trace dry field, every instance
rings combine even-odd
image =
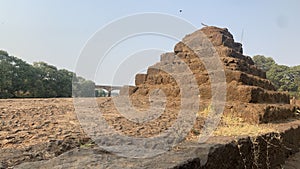
[[[69,98],[64,98],[60,99],[12,99],[0,100],[0,168],[10,167],[24,162],[35,161],[46,159],[50,159],[76,147],[85,146],[93,146],[92,142],[84,132],[79,123],[74,110],[73,99]],[[157,119],[152,122],[144,124],[136,124],[123,117],[118,112],[110,98],[98,98],[97,103],[108,123],[117,130],[127,135],[139,137],[149,137],[157,134],[165,130],[170,127],[176,118],[177,112],[172,109],[164,113]],[[221,136],[235,136],[246,135],[253,136],[271,132],[277,132],[276,124],[251,125],[243,122],[241,119],[233,117],[223,117],[214,135]],[[200,132],[193,128],[187,138],[187,141],[195,141]],[[203,125],[203,120],[199,119],[195,125]],[[199,112],[200,115],[205,116],[208,112]],[[145,105],[139,108],[146,109]],[[137,105],[144,105],[139,103],[134,103]],[[143,100],[138,101],[143,103]]]

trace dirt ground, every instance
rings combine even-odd
[[[81,127],[76,115],[73,100],[72,98],[63,98],[59,99],[6,99],[0,100],[0,166],[10,167],[21,163],[26,162],[48,159],[55,157],[75,147],[90,145],[92,142],[88,135],[84,131]],[[140,124],[136,124],[130,121],[118,114],[113,102],[110,98],[97,98],[97,102],[105,118],[111,126],[113,126],[115,129],[128,135],[140,137],[147,137],[158,133],[165,129],[167,129],[176,118],[176,113],[169,111],[160,116],[158,121],[156,121],[147,125]],[[146,109],[148,104],[140,104],[144,100],[139,100],[137,104],[141,105],[139,109]]]
[[[0,166],[9,167],[27,161],[33,161],[52,158],[70,149],[78,146],[89,140],[81,128],[74,113],[73,100],[71,99],[7,99],[3,100],[0,100]]]
[[[79,138],[84,137],[83,132],[80,128],[78,122],[74,113],[74,109],[72,103],[72,99],[17,99],[13,100],[0,100],[0,115],[1,119],[0,134],[0,148],[20,148],[38,144],[46,142],[53,140],[62,140],[68,138]]]
[[[93,144],[89,137],[82,129],[76,115],[72,98],[62,98],[60,99],[10,99],[0,100],[0,168],[12,167],[20,163],[44,160],[53,158],[67,151],[76,147],[87,146],[92,146]],[[170,102],[170,105],[167,105],[168,110],[161,114],[157,119],[150,122],[141,124],[132,122],[121,115],[115,107],[111,98],[98,98],[97,103],[109,125],[114,127],[118,131],[130,136],[141,137],[149,137],[157,134],[169,128],[176,119],[178,113],[175,108],[180,105],[176,101]],[[214,134],[227,136],[252,135],[270,132],[276,132],[275,128],[270,124],[258,125],[250,125],[243,122],[236,118],[227,117],[222,119],[220,125]],[[146,100],[140,100],[134,103],[141,109],[147,109],[149,105]],[[193,129],[188,136],[187,140],[197,139],[197,137],[201,131]],[[199,127],[203,125],[203,120],[199,118],[195,125]]]

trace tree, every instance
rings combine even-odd
[[[58,69],[54,66],[48,64],[44,62],[36,62],[31,65],[20,59],[14,56],[10,56],[7,52],[0,50],[0,98],[30,97],[72,97],[72,87],[79,92],[77,92],[78,96],[87,97],[95,96],[95,83],[91,81],[86,80],[81,77],[77,77],[75,73],[69,71],[64,69]],[[75,80],[74,86],[72,83],[72,80]]]
[[[58,70],[57,79],[57,89],[58,97],[71,97],[72,95],[72,79],[74,75],[75,77],[75,73],[69,71],[64,69],[60,69],[62,70]]]
[[[275,65],[272,66],[267,73],[267,78],[281,91],[285,91],[294,92],[298,90],[298,86],[295,82],[295,76],[288,66],[280,65],[275,64]]]
[[[76,97],[95,97],[96,92],[95,91],[95,84],[94,82],[89,80],[85,80],[85,79],[79,76],[74,76],[73,79],[73,86],[72,84],[73,90],[73,96]]]
[[[297,90],[293,92],[290,92],[292,96],[296,96],[294,97],[300,98],[300,64],[299,66],[295,66],[290,68],[290,71],[293,76],[293,81],[296,86],[297,86]]]
[[[57,97],[58,95],[57,91],[58,91],[57,81],[58,77],[58,71],[56,67],[48,64],[44,62],[35,62],[33,65],[37,72],[39,76],[38,77],[39,80],[41,80],[43,87],[44,91],[40,91],[43,93],[42,97]],[[36,87],[38,87],[37,85]]]
[[[0,73],[1,71],[0,78],[0,98],[8,98],[13,97],[12,80],[12,65],[5,59],[1,59],[0,62]],[[2,55],[0,55],[0,56],[4,56]]]
[[[257,55],[253,57],[253,61],[254,61],[257,67],[265,71],[266,71],[267,79],[269,79],[278,90],[283,91],[288,91],[291,95],[299,97],[300,95],[299,93],[300,89],[300,65],[298,66],[290,67],[283,65],[279,65],[270,57],[266,57],[262,55]]]
[[[294,78],[293,74],[291,74],[288,66],[280,65],[275,64],[277,65],[273,65],[267,73],[267,77],[275,86],[278,90],[285,91],[293,91],[297,90],[297,87],[294,82]]]
[[[274,59],[270,57],[266,57],[262,55],[255,55],[257,56],[253,56],[253,60],[257,67],[265,71],[266,72],[270,70],[273,64],[274,65],[276,64],[274,60],[272,60]]]
[[[34,77],[34,68],[30,65],[24,61],[15,57],[10,57],[12,58],[12,62],[13,68],[12,67],[13,74],[12,78],[13,84],[12,82],[12,87],[14,91],[14,97],[28,97],[29,95],[29,91],[30,91],[32,87],[33,81],[32,77]]]
[[[0,50],[0,57],[1,55],[0,60],[2,56],[6,56],[7,58],[8,54],[6,51]]]
[[[99,90],[95,90],[95,96],[98,97],[106,97],[107,96],[106,92],[102,89],[97,89]]]

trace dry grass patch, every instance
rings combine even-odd
[[[243,118],[227,115],[225,116],[223,116],[220,124],[216,130],[214,131],[213,135],[218,136],[238,136],[243,135],[252,136],[256,136],[267,133],[273,132],[277,132],[275,128],[271,125],[273,124],[251,124],[244,122]]]
[[[257,136],[259,135],[268,133],[273,132],[277,133],[278,131],[275,129],[273,124],[250,124],[244,121],[241,117],[237,117],[233,115],[223,115],[219,124],[215,131],[213,133],[214,136],[239,136],[243,135],[252,136]],[[213,110],[212,106],[208,106],[205,110],[197,113],[197,117],[202,117],[206,118],[212,111]],[[200,132],[196,134],[197,133],[193,132],[194,136],[200,135],[201,131]]]

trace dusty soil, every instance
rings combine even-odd
[[[89,147],[77,148],[62,154],[56,158],[48,160],[26,163],[16,166],[16,168],[24,169],[39,168],[47,169],[74,168],[99,168],[103,169],[110,168],[139,169],[157,168],[182,169],[214,169],[218,168],[227,169],[268,169],[297,168],[299,163],[298,154],[290,156],[299,151],[300,133],[300,119],[286,123],[277,125],[279,133],[269,133],[254,137],[241,136],[239,137],[233,137],[215,136],[211,137],[203,145],[195,142],[184,142],[178,145],[178,147],[155,157],[151,158],[126,158],[105,152],[97,147]],[[290,157],[284,166],[286,158]]]
[[[8,167],[27,161],[33,161],[52,158],[68,150],[78,146],[89,140],[87,136],[85,135],[78,122],[74,113],[74,108],[72,103],[72,99],[10,99],[6,100],[0,100],[0,159],[1,165]]]
[[[68,151],[77,147],[94,147],[93,143],[81,127],[75,113],[73,99],[69,98],[61,99],[14,99],[0,100],[0,168],[10,168],[19,164],[29,162],[52,159]],[[116,130],[130,136],[141,137],[149,137],[157,134],[169,128],[176,119],[178,112],[176,110],[179,105],[176,99],[167,103],[167,109],[157,119],[147,123],[139,124],[128,120],[122,116],[114,106],[111,98],[98,98],[97,103],[109,125],[113,126]],[[222,119],[220,125],[214,135],[236,136],[241,135],[252,135],[277,131],[276,124],[251,125],[230,117]],[[198,118],[195,129],[191,131],[187,138],[187,142],[195,140],[201,131],[195,130],[203,125],[203,119]],[[149,104],[147,100],[139,99],[134,104],[139,109],[143,110],[149,108]]]
[[[0,100],[0,166],[11,167],[21,163],[42,160],[46,160],[57,156],[73,148],[92,144],[91,140],[85,133],[81,127],[76,115],[73,102],[74,100],[70,98],[64,98],[60,99],[10,99]],[[145,124],[136,124],[128,120],[120,115],[112,102],[111,98],[98,98],[97,101],[99,107],[108,123],[115,128],[115,129],[128,135],[140,137],[148,137],[156,134],[168,128],[176,118],[175,105],[169,105],[174,107],[173,108],[162,114],[158,119],[151,123]],[[149,105],[140,98],[135,104],[138,109],[147,109]]]
[[[20,99],[16,100],[0,100],[1,122],[0,141],[1,139],[0,146],[2,148],[20,148],[29,146],[45,142],[51,140],[61,140],[70,137],[78,137],[83,136],[75,116],[73,107],[71,99]]]

